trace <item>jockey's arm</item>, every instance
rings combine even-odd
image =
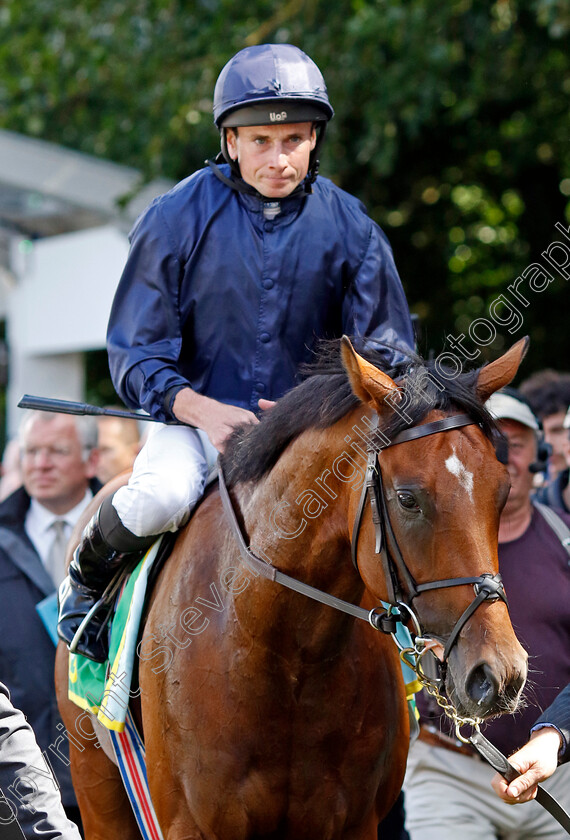
[[[236,426],[251,423],[259,423],[254,413],[239,407],[222,403],[209,397],[199,394],[190,388],[184,388],[177,393],[172,406],[173,415],[181,422],[199,428],[205,432],[213,445],[218,451],[223,452],[225,444]]]

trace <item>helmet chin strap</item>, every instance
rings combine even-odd
[[[239,173],[234,176],[232,171],[232,177],[228,177],[219,169],[218,164],[227,162],[221,151],[214,160],[208,158],[205,162],[205,165],[211,168],[217,178],[234,191],[257,196],[260,196],[259,192],[244,181]]]
[[[233,175],[241,179],[241,174],[238,161],[231,158],[227,144],[227,137],[226,133],[228,129],[223,127],[220,132],[221,136],[221,152],[224,159],[229,165]]]
[[[315,146],[310,155],[308,172],[303,182],[303,187],[306,194],[312,194],[312,185],[315,181],[317,177],[319,169],[319,162],[318,155],[325,136],[327,123],[323,121],[319,121],[316,125],[316,141]]]

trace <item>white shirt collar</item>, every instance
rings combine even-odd
[[[86,507],[93,497],[91,490],[87,489],[84,497],[76,506],[62,515],[56,515],[36,500],[32,498],[24,523],[25,531],[45,564],[53,539],[53,535],[50,531],[52,524],[57,520],[63,520],[66,524],[66,535],[69,539],[72,530]]]

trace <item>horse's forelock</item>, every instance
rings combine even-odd
[[[388,419],[382,430],[386,437],[391,439],[404,429],[417,424],[432,410],[440,410],[444,412],[460,411],[467,414],[480,426],[486,437],[492,438],[496,429],[496,424],[476,393],[477,371],[470,371],[451,377],[451,371],[446,371],[447,376],[442,374],[434,362],[416,358],[408,365],[394,373],[394,377],[403,392],[401,403]]]

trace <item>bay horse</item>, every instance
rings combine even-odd
[[[140,721],[144,734],[151,795],[165,840],[375,840],[378,825],[400,792],[408,750],[409,720],[398,650],[390,635],[379,631],[381,603],[396,597],[428,638],[445,650],[445,692],[462,714],[484,717],[514,710],[526,677],[526,655],[514,635],[505,601],[498,593],[485,595],[486,581],[500,591],[497,552],[499,514],[510,489],[506,469],[495,457],[492,422],[482,402],[513,379],[527,347],[524,340],[478,371],[456,376],[416,359],[389,375],[355,352],[347,338],[342,343],[342,363],[312,375],[285,396],[258,424],[237,432],[222,458],[233,527],[217,488],[207,494],[179,536],[154,588],[139,649]],[[72,774],[88,840],[141,840],[116,768],[76,721],[84,713],[67,699],[67,650],[60,645],[56,671],[60,708],[67,730],[84,749],[71,745]],[[259,572],[262,566],[360,609],[369,621],[308,597]]]

